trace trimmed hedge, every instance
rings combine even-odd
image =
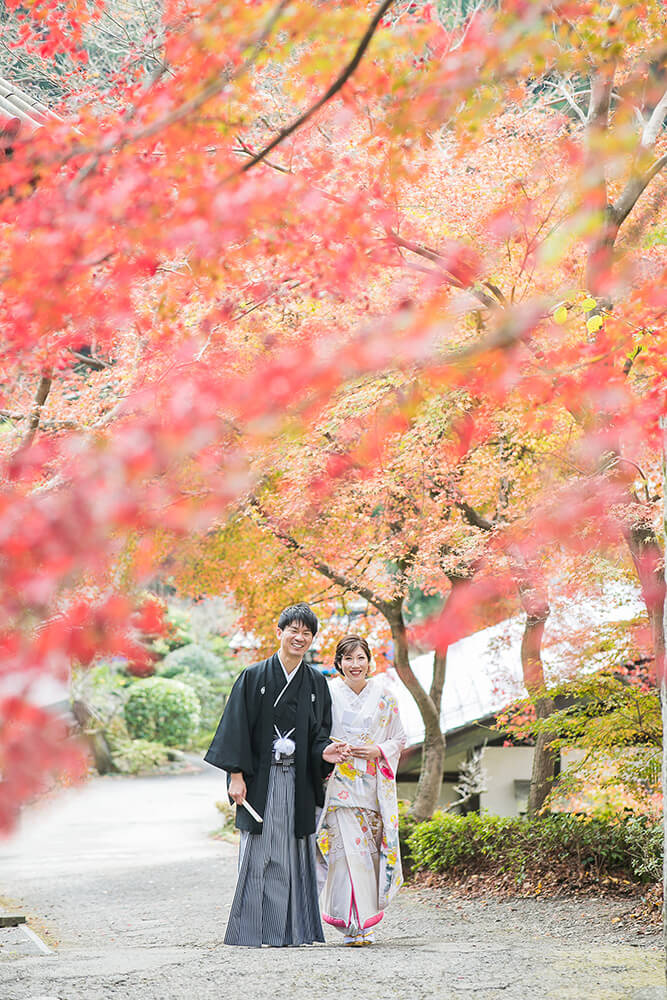
[[[409,866],[441,873],[446,872],[459,876],[473,873],[492,872],[511,874],[519,883],[528,874],[546,873],[563,866],[572,871],[589,873],[596,876],[621,875],[635,882],[654,882],[662,877],[662,825],[641,816],[610,818],[563,813],[557,813],[531,818],[509,818],[472,813],[465,816],[437,813],[431,820],[417,824],[406,838]]]
[[[132,738],[159,742],[169,746],[188,746],[198,728],[200,719],[200,706],[198,697],[194,690],[179,681],[158,677],[135,682],[131,689],[124,707],[124,715],[128,731]]]

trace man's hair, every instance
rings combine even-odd
[[[277,627],[283,631],[287,626],[295,623],[299,623],[308,628],[314,637],[317,633],[318,629],[318,619],[308,604],[304,603],[298,603],[284,609],[281,613],[278,620]]]
[[[338,642],[334,657],[334,666],[338,673],[342,674],[342,660],[344,656],[352,653],[357,648],[361,649],[367,657],[370,668],[371,660],[371,652],[368,643],[364,638],[354,635],[348,635]]]

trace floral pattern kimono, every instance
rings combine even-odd
[[[339,677],[330,686],[333,708],[332,737],[355,745],[377,745],[382,753],[376,762],[353,757],[336,766],[328,781],[324,806],[318,823],[317,838],[320,881],[324,883],[321,898],[323,920],[351,936],[360,935],[383,919],[385,907],[403,883],[399,846],[397,797],[395,776],[401,751],[405,745],[405,737],[395,697],[389,692],[383,674],[370,679],[361,693],[357,694]]]

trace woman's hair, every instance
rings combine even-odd
[[[371,662],[371,652],[368,643],[364,638],[354,635],[348,635],[338,642],[334,656],[334,666],[338,673],[342,674],[342,660],[345,655],[352,653],[355,649],[359,648],[365,653],[370,666]]]
[[[283,610],[280,615],[277,624],[278,629],[284,630],[287,626],[295,623],[300,624],[308,628],[314,637],[318,631],[318,619],[307,603],[299,603],[288,607]]]

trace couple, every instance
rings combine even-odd
[[[338,643],[334,661],[338,676],[329,685],[322,673],[302,662],[318,631],[318,620],[307,603],[286,607],[277,621],[278,651],[271,657],[245,669],[236,681],[205,760],[227,772],[229,797],[237,804],[236,825],[241,831],[238,880],[225,937],[226,944],[248,946],[295,946],[324,940],[318,903],[318,876],[322,891],[323,920],[344,932],[344,943],[354,946],[372,943],[374,926],[382,919],[384,908],[402,883],[395,774],[405,739],[395,699],[386,689],[382,675],[371,678],[371,654],[365,639],[350,635]]]

